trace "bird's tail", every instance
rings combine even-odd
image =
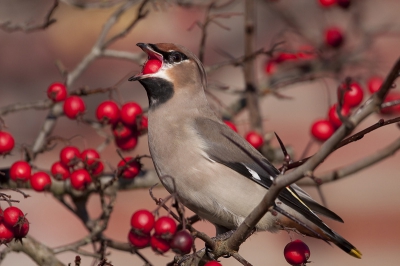
[[[361,259],[362,253],[350,243],[338,234],[332,230],[331,232],[328,233],[329,237],[330,237],[330,241],[336,245],[344,251],[353,257]]]

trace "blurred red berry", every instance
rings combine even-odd
[[[292,265],[301,265],[307,262],[310,256],[310,251],[307,245],[302,241],[298,239],[287,244],[284,249],[284,256],[287,262]]]
[[[158,253],[162,254],[166,252],[170,249],[170,245],[168,241],[164,239],[160,238],[155,235],[152,235],[151,237],[150,244],[153,250]]]
[[[148,120],[147,116],[143,115],[142,114],[140,122],[139,131],[147,130],[148,128]]]
[[[122,123],[117,123],[112,126],[112,132],[115,137],[118,138],[122,139],[127,138],[136,134],[136,131],[135,127],[132,126],[128,126]]]
[[[79,190],[84,190],[92,181],[91,177],[88,171],[84,169],[77,169],[79,170],[75,170],[70,176],[71,185],[74,189]]]
[[[216,261],[211,261],[207,262],[204,266],[222,266],[222,264]]]
[[[334,126],[337,128],[341,126],[342,124],[342,122],[339,117],[336,110],[337,106],[337,104],[334,104],[329,110],[328,114],[328,118],[329,120],[332,124]],[[341,114],[345,117],[349,115],[350,111],[350,108],[346,105],[341,107]]]
[[[14,147],[15,143],[13,136],[9,133],[4,131],[0,131],[0,155],[5,155],[11,152],[11,151]]]
[[[90,167],[91,166],[97,163],[100,158],[100,156],[98,152],[94,149],[88,148],[90,149],[86,149],[83,151],[82,152],[80,156],[85,165]]]
[[[57,180],[63,180],[67,179],[70,175],[70,172],[68,167],[62,163],[60,162],[55,162],[51,167],[51,172],[53,177]]]
[[[156,235],[164,239],[171,239],[174,234],[175,234],[177,227],[175,220],[172,218],[167,216],[163,216],[156,220],[154,228],[155,230],[155,235]]]
[[[26,236],[28,234],[29,230],[29,222],[27,218],[25,216],[21,224],[19,224],[13,228],[14,237],[19,240],[20,240]]]
[[[138,137],[136,133],[135,133],[130,136],[126,138],[115,138],[115,142],[118,147],[122,150],[127,151],[134,149],[136,146],[138,141]]]
[[[282,63],[284,62],[298,59],[296,54],[290,53],[286,53],[282,52],[277,55],[275,59],[276,63]]]
[[[135,232],[134,230],[130,230],[129,234],[128,235],[128,240],[132,246],[133,245],[136,248],[140,249],[141,248],[147,247],[150,243],[150,234],[140,234],[140,235],[136,233]]]
[[[126,157],[118,163],[118,175],[121,176],[126,179],[132,179],[138,175],[140,171],[141,167],[140,163],[135,159],[132,157]]]
[[[232,122],[228,120],[224,120],[224,123],[232,129],[233,131],[238,132],[236,125]]]
[[[329,7],[335,4],[336,4],[336,0],[318,0],[318,2],[319,2],[321,6],[325,7]]]
[[[71,166],[75,165],[80,161],[81,157],[81,156],[80,152],[78,148],[74,146],[65,146],[60,152],[60,162],[67,166]]]
[[[172,250],[176,253],[181,254],[186,254],[190,253],[194,242],[192,235],[187,231],[186,230],[182,230],[177,232],[171,241],[170,245],[171,245]]]
[[[302,45],[298,50],[297,54],[297,58],[304,60],[314,59],[316,55],[315,49],[311,46],[307,45]]]
[[[259,149],[262,147],[264,141],[262,136],[258,133],[254,131],[251,131],[246,134],[245,138],[254,148]]]
[[[22,211],[17,207],[13,206],[10,206],[3,211],[3,222],[7,227],[12,229],[13,227],[18,225],[24,219],[24,215]]]
[[[18,161],[14,163],[13,164],[9,171],[9,175],[12,180],[15,181],[19,180],[20,181],[28,181],[31,176],[31,166],[25,161]]]
[[[54,102],[58,102],[63,101],[67,98],[67,94],[68,94],[66,86],[64,84],[57,82],[56,83],[52,83],[48,88],[47,93],[48,98],[52,100]]]
[[[95,177],[96,177],[102,174],[104,169],[104,164],[100,161],[99,161],[94,164],[88,169],[91,175]]]
[[[85,103],[84,102],[80,97],[76,96],[69,96],[65,101],[63,107],[64,112],[67,117],[71,119],[76,119],[76,118],[84,113],[86,109]]]
[[[124,104],[121,109],[121,121],[125,124],[129,126],[136,126],[137,124],[137,116],[141,115],[143,111],[140,105],[134,102],[129,102],[125,104]]]
[[[359,83],[355,82],[351,82],[348,86],[346,83],[343,83],[339,89],[344,91],[343,101],[343,105],[347,105],[351,108],[358,106],[363,101],[364,93],[362,88]]]
[[[315,122],[314,122],[311,128],[311,133],[314,138],[320,141],[325,141],[331,137],[335,130],[335,129],[331,122],[327,120],[319,120]]]
[[[133,215],[132,214],[130,225],[131,223],[131,227],[136,231],[134,232],[139,232],[143,234],[149,234],[154,227],[155,221],[154,215],[149,211],[144,209],[136,211]]]
[[[343,35],[342,30],[336,27],[331,27],[325,30],[325,44],[334,48],[337,48],[341,46],[344,40],[344,36]]]
[[[39,192],[43,191],[47,189],[51,186],[52,182],[50,177],[47,173],[43,172],[37,172],[31,176],[30,181],[31,186],[34,190]]]
[[[277,67],[277,63],[274,60],[270,59],[272,60],[268,60],[265,64],[265,70],[266,74],[270,75],[271,74],[275,73]]]
[[[14,237],[14,232],[13,234],[12,228],[5,226],[5,224],[1,223],[0,224],[0,245],[2,244],[6,244],[10,242],[11,242]]]
[[[384,81],[384,79],[382,77],[378,76],[373,76],[368,80],[367,84],[369,92],[372,94],[378,91],[381,87]]]
[[[99,105],[96,110],[96,116],[98,120],[102,123],[109,124],[114,124],[118,122],[120,118],[120,110],[118,106],[114,101],[109,100],[101,103]]]

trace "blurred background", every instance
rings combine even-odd
[[[350,75],[360,82],[366,91],[366,80],[373,74],[385,76],[400,54],[400,20],[398,13],[400,2],[395,0],[354,0],[354,4],[347,11],[340,8],[322,8],[317,0],[289,0],[257,1],[257,35],[256,48],[270,49],[275,43],[284,40],[283,49],[292,50],[303,44],[319,47],[323,45],[323,32],[326,27],[334,25],[344,30],[346,40],[340,52],[334,51],[332,56],[352,55],[350,66],[332,76],[327,75],[312,81],[297,83],[280,88],[279,92],[287,97],[264,96],[260,101],[265,132],[276,131],[284,142],[292,147],[298,157],[310,140],[310,126],[314,120],[325,117],[329,106],[336,101],[335,90],[339,80]],[[398,253],[400,246],[400,197],[398,191],[400,183],[399,153],[386,160],[339,181],[321,186],[329,207],[344,219],[344,224],[326,221],[328,225],[343,236],[363,253],[363,258],[358,260],[321,241],[284,232],[273,234],[262,232],[255,234],[241,246],[240,254],[254,265],[287,265],[283,255],[283,248],[292,238],[300,238],[310,246],[313,265],[399,265]],[[107,8],[80,8],[60,2],[53,16],[58,21],[45,30],[29,33],[0,31],[0,107],[45,99],[48,85],[63,80],[55,61],[61,62],[68,70],[72,70],[90,50],[100,33],[105,22],[118,6]],[[204,9],[179,7],[170,0],[151,7],[147,18],[139,22],[128,35],[112,45],[112,49],[137,53],[142,52],[134,45],[139,42],[171,42],[181,44],[198,53],[201,32],[198,26],[188,30],[196,21],[204,19]],[[29,192],[32,197],[25,199],[13,192],[13,198],[21,200],[19,206],[27,215],[31,224],[29,234],[50,247],[56,247],[78,240],[87,234],[80,221],[48,194]],[[226,54],[236,57],[243,55],[244,47],[243,15],[217,20],[230,29],[226,30],[213,23],[208,29],[205,59],[205,66],[228,60]],[[316,175],[348,164],[375,152],[392,142],[399,134],[398,127],[392,125],[375,131],[362,139],[335,152],[318,169]],[[0,167],[8,167],[22,156],[18,149],[22,145],[32,146],[49,111],[28,110],[9,114],[1,118],[15,138],[17,146],[12,155],[0,159]],[[140,66],[127,60],[100,59],[93,62],[68,90],[74,90],[86,85],[90,88],[104,88],[113,86],[130,72],[139,73]],[[138,209],[145,208],[152,210],[156,208],[146,189],[120,192],[106,235],[120,241],[127,241],[130,217]],[[53,1],[44,0],[0,0],[0,22],[9,21],[13,24],[28,22],[41,23]],[[234,91],[243,90],[244,82],[240,67],[227,66],[211,73],[208,80],[212,84],[222,84],[228,87],[227,91],[211,90],[226,106],[238,99]],[[104,141],[92,128],[61,116],[53,134],[67,138],[80,135],[71,142],[78,147],[96,147]],[[118,86],[122,99],[137,102],[146,108],[147,98],[144,89],[137,83],[124,82]],[[115,265],[143,265],[141,261],[132,254],[111,250],[109,260]],[[38,168],[47,169],[57,160],[62,143],[51,151],[40,155],[34,162]],[[92,95],[84,99],[87,106],[85,117],[94,118],[97,105],[108,98],[107,93]],[[256,61],[257,80],[264,87],[271,80],[264,70],[268,56],[260,56]],[[3,265],[35,265],[25,254],[11,253],[3,260]],[[173,259],[174,253],[168,252],[163,257],[146,248],[143,252],[154,265],[164,265]],[[137,13],[137,6],[125,13],[111,32],[115,33],[123,29]],[[113,166],[119,161],[115,146],[111,143],[100,155]],[[233,119],[243,136],[249,129],[247,113],[243,112]],[[142,136],[136,149],[126,155],[148,154],[147,137]],[[244,12],[244,1],[237,2],[218,12]],[[213,237],[214,227],[206,222],[199,222],[195,227]],[[92,215],[100,212],[98,197],[92,196],[88,204]],[[58,257],[66,264],[74,262],[75,253],[65,252]],[[365,128],[382,118],[376,114],[365,120],[358,129]],[[316,200],[320,200],[316,188],[305,188]],[[240,265],[233,259],[221,259],[222,265]],[[291,22],[302,30],[303,38],[289,26]],[[142,160],[146,169],[153,169],[151,159]],[[156,188],[157,197],[167,196],[163,188]],[[92,265],[92,259],[83,256],[82,265]],[[314,153],[318,147],[316,143],[308,155]],[[203,248],[203,242],[197,241],[197,248]],[[96,1],[79,1],[85,3]]]

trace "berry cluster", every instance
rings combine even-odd
[[[147,129],[147,117],[144,116],[142,109],[140,105],[134,102],[129,102],[124,104],[120,110],[119,106],[113,101],[110,100],[102,102],[97,108],[96,111],[96,116],[99,121],[104,124],[109,124],[112,128],[112,132],[115,138],[115,142],[117,146],[121,149],[126,151],[134,149],[136,147],[140,133]]]
[[[194,241],[192,236],[188,231],[184,230],[177,231],[177,225],[174,219],[168,216],[159,217],[156,221],[153,214],[147,210],[138,210],[132,215],[131,222],[131,229],[128,235],[129,242],[136,248],[143,248],[150,245],[155,252],[162,254],[172,249],[175,253],[182,254],[186,254],[190,253]],[[154,228],[154,232],[152,232]]]
[[[75,119],[82,115],[85,112],[86,108],[84,101],[78,96],[68,96],[68,92],[66,87],[64,84],[57,82],[51,84],[48,88],[47,93],[48,98],[55,102],[60,102],[64,101],[63,108],[64,113],[67,117],[71,119]]]
[[[41,171],[31,174],[32,170],[28,162],[24,161],[17,161],[12,164],[9,173],[10,179],[16,182],[25,182],[29,181],[32,188],[36,191],[40,192],[49,189],[52,183],[50,176],[45,172]]]
[[[337,104],[333,104],[329,109],[328,114],[328,119],[320,119],[314,122],[311,127],[311,135],[317,140],[321,141],[325,141],[330,138],[337,128],[341,126],[342,121],[338,114],[337,109]],[[354,82],[345,82],[340,85],[338,89],[338,97],[343,100],[343,104],[340,111],[341,116],[346,117],[350,114],[351,108],[357,107],[362,102],[364,95],[363,90],[359,83],[352,81]]]
[[[278,66],[279,65],[290,62],[310,60],[315,58],[315,52],[313,48],[309,46],[303,46],[298,49],[298,51],[290,53],[291,52],[282,52],[275,55],[266,62],[264,71],[269,75],[274,74]]]
[[[6,244],[10,242],[14,239],[22,242],[22,238],[26,236],[29,230],[29,223],[23,212],[19,208],[11,206],[4,210],[0,209],[0,244]]]

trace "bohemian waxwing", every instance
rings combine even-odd
[[[218,234],[237,228],[261,200],[276,177],[281,173],[252,146],[217,117],[210,107],[205,95],[206,81],[206,74],[202,64],[194,54],[180,45],[166,43],[152,44],[138,43],[137,45],[149,56],[140,74],[130,77],[130,81],[138,80],[146,90],[149,100],[148,123],[148,134],[149,148],[158,177],[171,176],[174,180],[163,178],[161,180],[166,189],[171,193],[175,191],[183,204],[202,218],[214,223]],[[340,248],[354,257],[361,258],[361,252],[337,233],[330,229],[315,213],[321,214],[337,221],[344,222],[339,216],[316,202],[305,192],[294,184],[281,191],[275,203],[313,230],[309,229],[280,214],[274,216],[268,211],[256,226],[256,230],[267,230],[271,232],[291,228],[303,234],[315,237],[319,234],[323,239],[334,243]],[[257,163],[254,158],[258,158]],[[261,161],[264,165],[260,166]]]

